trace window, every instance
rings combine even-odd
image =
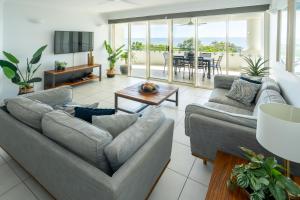
[[[287,9],[285,9],[281,11],[281,21],[280,39],[280,59],[279,61],[284,64],[286,63],[287,41],[287,20],[288,22],[287,13]]]
[[[298,75],[300,75],[300,2],[299,0],[296,4],[296,37],[295,54],[295,73]]]

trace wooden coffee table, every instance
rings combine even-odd
[[[249,162],[241,158],[222,152],[219,151],[214,162],[214,167],[209,186],[208,191],[206,196],[206,200],[247,200],[249,199],[247,195],[240,189],[235,190],[237,191],[230,191],[227,187],[227,181],[230,177],[231,172],[235,165],[244,163]],[[300,182],[300,177],[294,177],[293,180],[299,184]]]
[[[159,89],[157,93],[153,94],[140,93],[139,91],[139,87],[142,83],[142,82],[128,87],[119,91],[115,92],[115,107],[116,111],[120,110],[121,111],[129,113],[138,113],[140,112],[148,106],[151,105],[159,105],[163,102],[165,101],[169,101],[174,102],[178,107],[178,96],[179,88],[169,85],[159,85]],[[145,104],[138,109],[134,111],[126,110],[128,109],[120,108],[118,105],[118,99],[119,97],[138,102]],[[168,98],[173,95],[174,93],[175,95],[175,100],[171,99]]]

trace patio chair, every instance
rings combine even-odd
[[[188,68],[189,74],[189,79],[190,81],[191,77],[193,77],[194,65],[195,62],[194,61],[195,57],[193,52],[189,52],[185,54],[185,66],[189,67]],[[186,73],[183,73],[183,79],[185,74]]]
[[[165,69],[168,63],[169,57],[169,53],[168,52],[164,52],[163,54],[164,60],[164,72],[165,74]]]
[[[222,71],[220,63],[221,63],[223,56],[224,55],[220,55],[217,60],[214,60],[213,63],[212,68],[213,66],[213,75],[215,72],[215,70],[216,68],[219,75],[219,69],[222,75]]]
[[[203,73],[202,80],[204,80],[206,72],[207,64],[207,63],[203,61],[203,57],[198,57],[198,69],[202,69]]]
[[[185,71],[184,60],[184,56],[173,56],[173,65],[175,69],[174,71],[176,76],[178,70],[180,72],[182,67],[183,67]]]

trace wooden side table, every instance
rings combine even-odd
[[[214,167],[209,186],[208,191],[206,196],[206,200],[247,200],[249,199],[247,195],[240,189],[235,190],[237,191],[230,191],[227,187],[227,181],[230,177],[230,175],[234,166],[238,164],[246,163],[247,161],[241,158],[219,151],[218,150],[217,155],[214,163]],[[300,181],[300,177],[295,177],[294,179],[299,185]]]

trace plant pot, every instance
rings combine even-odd
[[[128,75],[128,65],[126,64],[122,65],[120,65],[120,70],[122,75]]]
[[[28,87],[20,87],[19,90],[19,94],[18,95],[28,94],[29,93],[33,93],[34,91],[34,87],[32,86]]]
[[[115,70],[113,69],[108,69],[107,72],[107,78],[113,78],[115,75]]]

